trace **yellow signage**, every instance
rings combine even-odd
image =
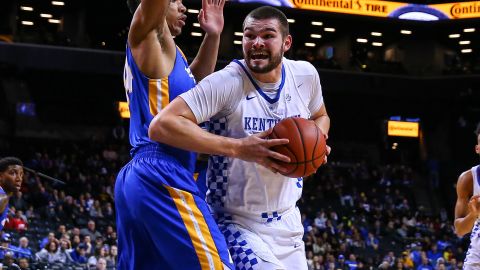
[[[417,122],[392,121],[388,121],[388,135],[391,136],[412,137],[419,137],[419,123]]]
[[[295,8],[314,10],[328,12],[333,12],[360,15],[383,17],[387,17],[394,11],[398,9],[407,5],[407,3],[370,0],[289,0]]]
[[[330,12],[379,17],[386,17],[411,20],[424,21],[430,21],[452,19],[480,18],[480,1],[462,2],[456,2],[440,4],[425,5],[403,2],[399,2],[372,0],[277,0],[272,2],[272,5],[278,5],[295,8],[320,11],[325,12]],[[259,3],[271,2],[268,0],[230,0],[241,2],[261,2]]]
[[[451,19],[457,19],[476,18],[480,17],[480,1],[473,1],[471,2],[458,2],[454,3],[438,4],[431,5],[429,6],[440,11],[447,15]]]
[[[130,114],[129,107],[127,102],[118,102],[118,110],[120,114],[121,118],[130,118]]]

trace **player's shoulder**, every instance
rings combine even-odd
[[[295,75],[311,75],[317,73],[317,71],[315,67],[309,62],[302,60],[293,60],[285,58],[283,58],[283,62],[289,69],[293,71]]]
[[[457,186],[461,187],[460,188],[464,187],[468,187],[472,185],[473,183],[473,175],[471,170],[466,170],[459,175],[457,182]]]

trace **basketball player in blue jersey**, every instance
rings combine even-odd
[[[288,158],[270,150],[268,145],[274,141],[265,139],[274,125],[286,117],[300,117],[314,121],[323,134],[328,134],[330,121],[324,102],[318,73],[314,66],[305,61],[293,61],[282,56],[291,48],[292,41],[286,16],[276,8],[265,6],[251,11],[244,20],[242,44],[244,59],[233,61],[223,69],[208,76],[190,91],[182,94],[155,117],[150,126],[149,133],[153,139],[181,148],[212,155],[209,160],[207,175],[207,201],[226,239],[230,253],[237,269],[266,270],[308,270],[303,240],[304,233],[299,209],[295,205],[302,195],[303,178],[291,178],[275,172],[285,172],[276,159],[288,162]],[[209,119],[208,133],[196,125]]]
[[[470,238],[470,244],[465,259],[463,269],[468,270],[480,269],[480,164],[462,173],[459,177],[457,184],[457,199],[455,207],[455,219],[454,224],[456,233],[460,238],[466,234],[471,233]],[[480,125],[476,131],[476,135],[477,143],[475,147],[475,152],[480,155]]]
[[[0,159],[0,214],[1,212],[0,221],[0,230],[3,229],[5,223],[7,219],[9,198],[13,195],[13,193],[20,190],[22,184],[24,172],[23,169],[23,164],[21,160],[17,158],[13,157],[7,157]]]
[[[198,19],[201,27],[205,32],[205,37],[197,55],[189,67],[185,57],[174,42],[174,37],[180,34],[186,20],[186,9],[181,0],[144,0],[140,1],[128,0],[129,6],[134,13],[128,36],[124,74],[124,82],[131,115],[129,136],[132,147],[131,153],[132,159],[118,174],[115,187],[116,216],[119,246],[118,269],[145,270],[181,270],[232,269],[224,238],[211,216],[204,200],[198,196],[198,188],[193,178],[195,159],[195,154],[151,140],[148,135],[148,128],[153,117],[178,95],[188,90],[214,70],[222,30],[224,22],[223,13],[224,0],[203,0]]]

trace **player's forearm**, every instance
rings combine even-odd
[[[220,35],[206,34],[195,59],[191,62],[190,68],[197,82],[201,80],[210,74],[214,71],[217,60],[220,41]]]
[[[167,115],[160,117],[156,116],[152,121],[149,128],[149,136],[152,140],[170,145],[182,149],[199,153],[228,156],[234,156],[235,150],[239,143],[238,140],[216,135],[205,131],[193,122],[182,116]]]
[[[472,214],[468,214],[468,215],[462,218],[456,218],[454,222],[455,232],[457,236],[461,237],[471,232],[475,222],[478,217]]]
[[[328,115],[323,115],[315,119],[314,120],[316,125],[319,127],[323,134],[328,136],[328,134],[330,126],[330,119]]]

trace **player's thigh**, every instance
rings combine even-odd
[[[302,239],[304,234],[304,230],[301,221],[300,213],[298,208],[294,208],[280,218],[280,220],[275,220],[265,224],[257,224],[254,226],[254,230],[261,234],[262,239],[268,244],[276,258],[289,270],[307,270],[308,266],[306,261],[306,257],[304,243]]]
[[[129,238],[130,257],[131,263],[136,265],[136,269],[157,269],[160,261],[162,261],[162,269],[224,269],[222,260],[216,243],[223,243],[223,253],[228,255],[223,238],[216,225],[211,230],[212,222],[206,222],[205,216],[210,218],[205,206],[198,207],[197,199],[189,192],[165,185],[163,181],[159,180],[162,176],[141,169],[135,168],[129,172],[128,179],[123,184],[121,193],[127,203],[125,209],[119,209],[128,213],[129,220],[123,220],[124,224],[123,229],[130,232]],[[172,175],[170,177],[183,178],[191,176],[181,175]]]
[[[287,269],[283,265],[274,255],[267,244],[256,234],[237,224],[230,224],[226,225],[223,225],[221,229],[226,239],[230,254],[237,269],[265,270],[280,270]]]
[[[145,230],[152,238],[155,249],[162,253],[165,257],[173,259],[172,269],[223,269],[223,264],[228,262],[228,255],[224,239],[210,215],[204,201],[199,200],[196,196],[188,192],[169,186],[164,185],[156,188],[154,192],[147,192],[139,205],[139,214],[144,217],[143,226]],[[195,268],[198,264],[202,268]]]

